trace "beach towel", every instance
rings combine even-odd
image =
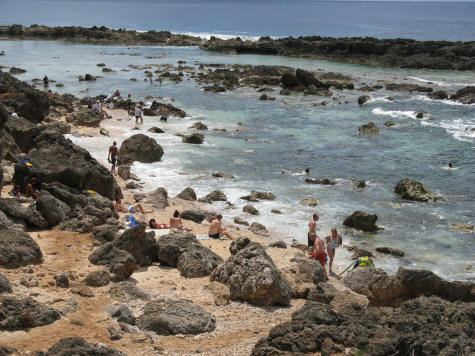
[[[196,235],[196,239],[199,240],[205,240],[210,239],[210,238],[208,234],[198,234],[200,235]],[[225,237],[220,237],[220,240],[227,240],[227,238]]]
[[[155,234],[155,236],[159,236],[168,235],[170,233],[170,229],[146,229],[146,232],[151,232],[152,230]]]

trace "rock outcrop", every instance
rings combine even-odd
[[[361,126],[360,126],[358,130],[359,134],[375,135],[379,135],[380,134],[380,130],[379,129],[373,122],[370,122]]]
[[[120,163],[123,164],[131,163],[137,161],[144,163],[150,163],[160,161],[164,153],[162,148],[154,139],[147,136],[143,134],[135,134],[123,141],[120,147],[119,151]]]
[[[89,257],[90,262],[96,265],[100,265],[109,267],[109,271],[112,275],[112,281],[122,281],[131,276],[138,267],[134,258],[131,254],[114,246],[111,241],[96,249]]]
[[[183,191],[179,193],[176,197],[182,199],[182,200],[195,201],[197,200],[197,196],[195,192],[191,187],[188,187],[183,190]]]
[[[153,300],[146,305],[143,314],[137,319],[137,323],[140,329],[148,331],[152,331],[160,335],[192,334],[195,335],[206,332],[213,331],[215,327],[216,320],[214,316],[189,300],[171,299],[162,298]]]
[[[11,285],[8,279],[1,273],[0,274],[0,294],[5,293],[11,293],[12,291]]]
[[[427,202],[437,200],[438,198],[434,193],[423,186],[422,183],[406,178],[401,180],[396,184],[394,192],[400,195],[402,199]]]
[[[360,211],[355,211],[352,215],[348,216],[343,222],[343,225],[348,227],[353,228],[364,231],[370,232],[374,232],[380,229],[376,224],[378,218],[376,214],[368,214],[364,212]]]
[[[63,338],[53,345],[47,352],[45,356],[64,356],[68,355],[109,356],[128,356],[125,354],[117,350],[111,348],[101,343],[95,344],[91,344],[87,342],[81,337],[74,336],[74,337]]]
[[[7,268],[16,268],[32,264],[39,264],[42,262],[43,256],[41,249],[36,242],[32,239],[30,235],[25,232],[9,230],[0,231],[0,266]]]
[[[157,261],[157,256],[158,248],[154,232],[145,232],[146,228],[146,224],[140,224],[126,230],[112,242],[113,246],[122,250],[126,251],[131,254],[139,266],[150,266],[153,262]]]
[[[276,267],[273,261],[267,254],[262,246],[246,237],[242,237],[232,242],[230,249],[231,255],[226,262],[215,269],[211,276],[211,281],[217,281],[225,284],[229,287],[232,300],[241,300],[258,305],[289,305],[291,294],[291,287],[288,281]]]

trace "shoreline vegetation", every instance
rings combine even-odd
[[[433,41],[418,41],[410,39],[379,39],[367,37],[337,38],[315,36],[278,38],[274,39],[268,36],[260,37],[257,41],[243,40],[238,37],[226,40],[212,37],[208,40],[195,36],[180,34],[173,34],[168,31],[140,31],[120,29],[110,29],[104,26],[87,28],[74,26],[60,27],[9,25],[11,26],[0,26],[0,38],[47,40],[63,40],[96,44],[151,45],[186,46],[198,46],[204,50],[232,54],[251,54],[274,55],[337,61],[358,64],[420,69],[454,70],[469,71],[475,70],[475,41],[467,42]]]
[[[158,143],[141,133],[131,136],[128,145],[121,144],[118,155],[130,157],[130,161],[120,163],[114,176],[85,150],[63,136],[74,131],[79,135],[100,137],[105,120],[86,105],[106,97],[77,98],[69,94],[47,93],[0,71],[0,142],[3,147],[5,179],[0,205],[0,353],[8,356],[40,351],[47,356],[78,354],[119,356],[130,355],[247,355],[260,356],[305,354],[336,355],[469,355],[475,352],[473,336],[475,286],[472,282],[446,281],[429,270],[412,270],[401,267],[395,275],[388,274],[372,264],[352,269],[340,280],[331,276],[327,282],[321,264],[302,254],[303,245],[297,242],[274,241],[262,224],[254,223],[248,227],[236,220],[225,228],[236,240],[196,239],[207,234],[210,221],[218,212],[212,201],[227,200],[225,193],[217,190],[198,200],[192,187],[186,187],[177,197],[170,197],[162,186],[149,193],[142,190],[140,179],[130,172],[130,163],[137,160],[147,162],[160,160],[164,152]],[[333,87],[355,88],[349,79],[334,73],[322,83],[311,73],[299,70],[288,74],[288,68],[262,67],[245,67],[240,78],[222,69],[195,74],[202,84],[232,90],[240,80],[251,85],[283,85],[284,90],[318,92]],[[193,233],[150,231],[144,224],[152,217],[159,223],[166,223],[175,210],[183,211],[183,223]],[[394,191],[407,199],[417,201],[437,200],[436,196],[417,182],[403,180]],[[375,233],[377,216],[355,211],[343,224],[359,230]],[[127,229],[123,220],[131,214],[114,211],[114,199],[133,204],[140,203],[146,213],[135,215],[138,225]],[[118,129],[131,130],[135,123],[129,121],[125,108],[135,105],[119,98],[111,112]],[[23,193],[32,176],[40,179],[41,189],[37,199],[7,196],[7,192],[16,184]],[[272,193],[252,191],[243,204],[261,199],[276,199]],[[355,246],[346,246],[359,258],[378,254]],[[170,116],[185,116],[181,109],[169,106]],[[157,117],[159,104],[147,113]],[[463,95],[473,102],[471,90]],[[112,136],[121,134],[117,131],[105,131]],[[361,106],[370,97],[361,97]],[[429,93],[433,90],[416,87]],[[407,90],[407,86],[394,89]]]

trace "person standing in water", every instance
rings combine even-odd
[[[166,106],[162,106],[160,110],[161,116],[160,121],[164,121],[167,122],[169,114],[169,111],[167,107]]]
[[[111,169],[111,173],[114,173],[115,171],[115,166],[118,160],[118,150],[117,143],[114,141],[112,146],[110,146],[108,156],[108,160],[112,165]]]
[[[142,110],[139,103],[137,103],[135,107],[135,113],[136,123],[138,123],[139,118],[141,121],[141,123],[143,123],[143,119],[142,114],[143,116]]]
[[[333,227],[330,234],[325,238],[327,247],[327,251],[329,258],[329,272],[330,276],[336,276],[336,275],[332,270],[332,266],[335,255],[336,249],[338,247],[342,244],[342,240],[341,236],[337,232],[337,228]]]

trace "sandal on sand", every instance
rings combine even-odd
[[[330,273],[330,276],[335,277],[337,276],[332,270]]]

